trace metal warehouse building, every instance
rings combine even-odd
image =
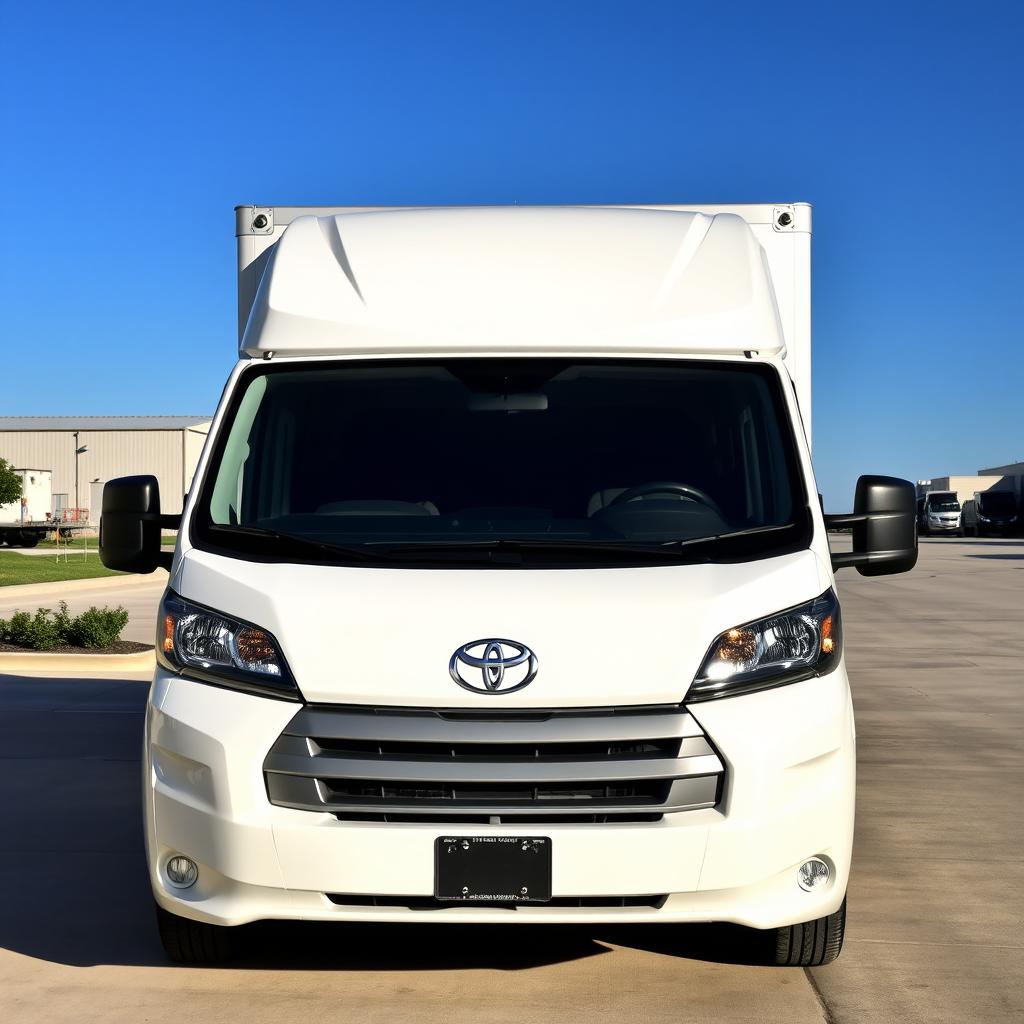
[[[89,508],[89,522],[98,523],[103,482],[119,476],[151,472],[159,479],[162,509],[169,513],[180,512],[212,420],[210,416],[164,416],[62,417],[0,417],[0,455],[16,468],[52,470],[53,509],[57,516],[63,508]],[[78,455],[78,495],[76,499],[76,447],[88,449]]]
[[[923,497],[929,490],[946,490],[956,492],[958,499],[962,502],[972,498],[975,492],[992,491],[1009,491],[1016,494],[1019,507],[1024,506],[1024,462],[980,469],[975,476],[955,475],[939,476],[917,482],[918,498]]]
[[[1007,489],[1016,491],[1018,502],[1018,508],[1024,506],[1024,461],[1000,466],[992,467],[979,470],[980,474],[999,477],[999,489]]]

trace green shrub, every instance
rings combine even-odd
[[[64,637],[55,618],[49,609],[39,608],[34,616],[22,611],[14,612],[7,626],[8,642],[34,650],[50,650],[64,642]]]
[[[118,640],[128,620],[128,612],[124,607],[99,609],[94,606],[74,618],[69,615],[66,603],[61,601],[57,613],[40,607],[34,616],[24,611],[15,611],[9,620],[0,619],[0,641],[35,650],[51,650],[63,644],[99,649],[110,647]]]
[[[67,637],[69,642],[75,645],[90,648],[104,648],[112,646],[119,638],[128,620],[128,611],[122,607],[114,609],[107,608],[99,609],[94,606],[70,620]]]
[[[58,610],[54,617],[54,622],[62,638],[62,642],[68,642],[67,638],[69,634],[71,625],[71,620],[69,615],[66,601],[59,601]]]

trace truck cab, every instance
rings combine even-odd
[[[817,497],[810,450],[809,207],[788,204],[732,207],[405,209],[239,209],[240,346],[181,518],[162,515],[154,477],[113,480],[105,487],[100,548],[105,565],[145,573],[165,564],[171,574],[160,612],[143,762],[147,857],[162,939],[175,960],[225,956],[235,926],[261,919],[515,924],[732,922],[750,928],[768,962],[804,966],[832,961],[841,948],[853,839],[856,743],[835,570],[850,566],[868,577],[910,570],[917,558],[914,486],[887,476],[861,477],[851,514],[824,516]],[[159,552],[160,528],[180,528],[173,558]],[[827,528],[851,527],[851,543],[832,553]]]

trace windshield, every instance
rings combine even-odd
[[[262,556],[307,561],[456,562],[552,564],[647,562],[765,557],[808,545],[810,522],[778,373],[762,364],[638,360],[578,362],[550,359],[457,359],[434,362],[396,361],[286,364],[253,369],[239,383],[205,477],[192,535],[197,543]]]
[[[978,510],[986,515],[1011,516],[1016,513],[1016,496],[1009,492],[1004,491],[978,494]]]
[[[960,511],[960,506],[955,492],[937,492],[930,495],[927,500],[928,506],[932,512],[956,512]]]

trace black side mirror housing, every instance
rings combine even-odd
[[[886,476],[866,475],[859,478],[856,489],[854,513],[847,515],[825,515],[826,526],[853,526],[853,551],[832,553],[832,565],[835,569],[854,565],[863,576],[874,576],[906,572],[913,568],[918,558],[917,523],[917,501],[915,486],[908,481]]]
[[[175,528],[180,520],[179,516],[161,516],[159,486],[155,476],[141,475],[110,480],[104,485],[99,540],[100,561],[108,568],[128,572],[144,574],[152,573],[157,567],[170,568],[173,555],[161,551],[161,531],[163,527]]]

